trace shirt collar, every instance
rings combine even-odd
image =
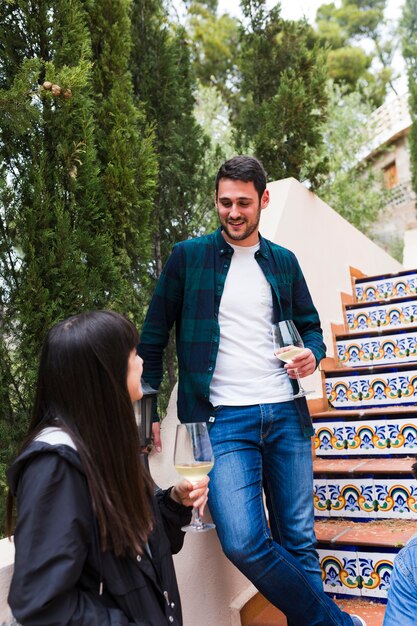
[[[216,244],[219,250],[219,254],[222,256],[231,256],[233,253],[233,249],[224,238],[222,234],[222,229],[220,226],[215,232]],[[269,254],[268,246],[265,240],[259,232],[260,247],[256,254],[260,254],[266,259],[268,258]]]

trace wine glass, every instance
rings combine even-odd
[[[177,426],[174,453],[174,463],[176,471],[194,485],[198,483],[203,477],[209,473],[213,466],[214,462],[214,457],[206,423],[202,422],[194,423],[181,424]],[[194,507],[191,522],[189,525],[182,527],[182,531],[195,532],[203,532],[215,528],[215,525],[211,523],[203,523],[198,513],[198,509]]]
[[[272,326],[272,331],[274,347],[274,352],[275,356],[284,362],[287,363],[291,362],[294,357],[303,351],[304,345],[301,337],[298,332],[293,320],[284,320]],[[295,399],[314,392],[303,389],[297,368],[295,371],[299,389],[298,393],[293,395]]]

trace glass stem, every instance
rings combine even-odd
[[[296,369],[294,370],[297,378],[297,382],[299,387],[299,389],[298,393],[305,393],[305,391],[301,383],[301,380],[298,371],[298,369]]]
[[[197,528],[201,528],[203,525],[203,523],[199,514],[198,509],[199,508],[193,508],[192,513],[191,525]]]

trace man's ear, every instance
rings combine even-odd
[[[261,200],[261,209],[265,209],[268,205],[270,200],[269,190],[267,189],[266,188],[262,195]]]

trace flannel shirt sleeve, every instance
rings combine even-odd
[[[142,329],[138,351],[144,362],[143,371],[143,379],[154,388],[159,389],[163,376],[163,353],[168,343],[170,332],[175,322],[179,321],[183,301],[184,279],[184,253],[181,244],[175,244],[155,288]],[[159,419],[157,415],[156,403],[155,401],[154,412],[154,421]]]

